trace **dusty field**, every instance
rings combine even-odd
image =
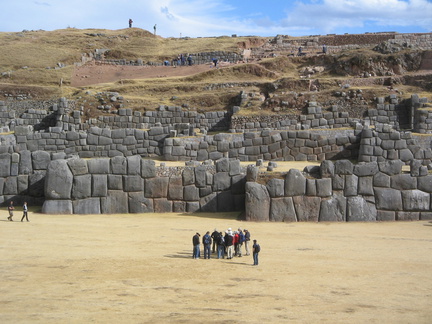
[[[0,323],[178,323],[224,322],[237,323],[366,323],[430,323],[432,318],[432,224],[425,222],[360,223],[248,223],[236,221],[236,214],[202,214],[192,215],[170,214],[59,216],[29,213],[30,223],[6,222],[6,211],[0,211],[0,246],[1,252],[0,275]],[[232,259],[192,260],[191,238],[195,232],[212,231],[215,227],[219,229],[247,227],[262,246],[259,267],[252,266],[252,256]],[[22,214],[16,211],[15,220]]]

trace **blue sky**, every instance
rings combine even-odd
[[[64,29],[69,27],[80,28],[120,29],[128,27],[128,19],[133,18],[134,26],[153,32],[153,26],[157,23],[157,34],[166,37],[177,37],[182,36],[199,37],[229,35],[236,34],[240,36],[274,36],[279,34],[295,36],[393,31],[402,33],[413,32],[432,32],[432,0],[300,0],[296,1],[260,0],[102,0],[0,0],[0,31],[4,32],[41,29],[46,30]]]

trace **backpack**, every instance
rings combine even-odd
[[[204,238],[204,244],[210,244],[211,242],[210,236],[206,235]]]
[[[255,253],[259,253],[261,249],[260,250],[260,245],[258,244],[256,244],[254,251]]]

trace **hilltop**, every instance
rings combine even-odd
[[[272,114],[281,112],[298,113],[308,101],[321,101],[325,106],[347,100],[339,95],[344,91],[362,92],[362,99],[348,101],[354,117],[358,106],[359,116],[377,97],[395,93],[406,95],[416,93],[431,98],[431,80],[430,51],[414,46],[402,45],[397,49],[387,41],[394,35],[353,35],[318,37],[314,36],[298,38],[288,36],[271,38],[257,37],[162,38],[142,29],[134,28],[118,30],[79,29],[69,28],[55,31],[25,31],[17,33],[0,33],[0,95],[14,98],[22,93],[27,98],[42,100],[61,97],[77,100],[87,111],[87,118],[103,113],[97,108],[101,103],[100,93],[119,93],[125,99],[120,106],[142,111],[155,109],[160,105],[176,105],[204,111],[227,109],[235,105],[242,106],[241,114]],[[204,53],[237,55],[239,59],[231,62],[220,62],[218,70],[211,67],[211,56],[206,63],[173,67],[172,62],[180,53],[196,55]],[[324,41],[329,45],[329,52],[325,55],[318,50]],[[300,43],[306,50],[302,56],[297,56],[295,50]],[[171,66],[162,66],[166,60]]]

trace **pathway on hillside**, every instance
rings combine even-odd
[[[207,71],[213,68],[210,64],[204,64],[188,66],[172,67],[174,66],[127,66],[103,64],[95,64],[95,62],[77,67],[75,67],[72,77],[71,86],[77,87],[105,83],[109,83],[127,79],[141,79],[156,78],[179,77],[188,76]],[[233,65],[233,64],[223,62],[220,65],[221,68]]]

